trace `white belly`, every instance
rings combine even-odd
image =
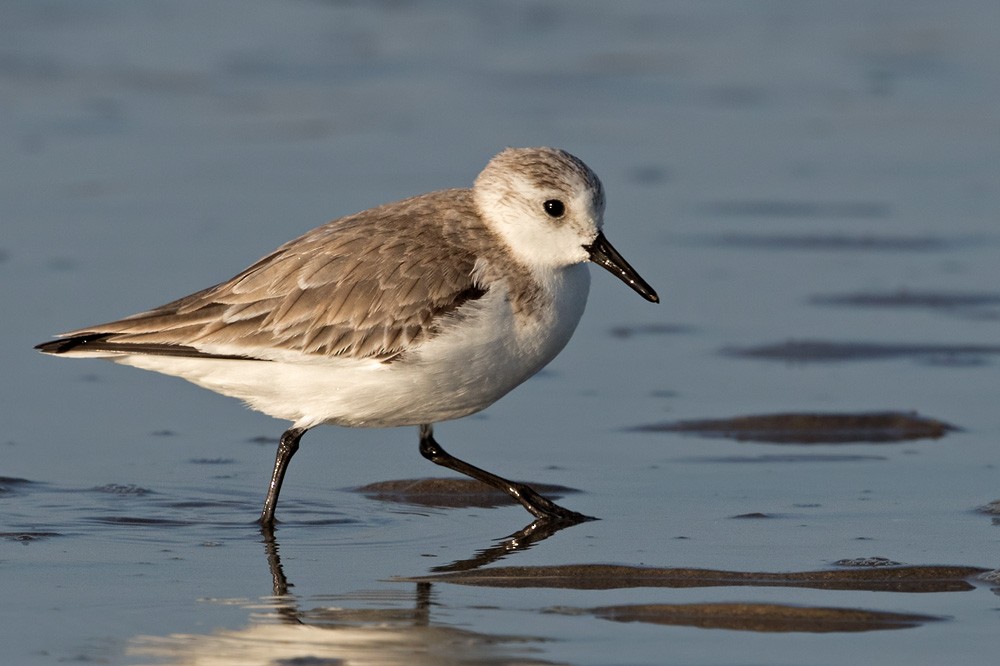
[[[284,361],[259,361],[158,356],[124,356],[113,359],[120,363],[181,377],[210,390],[240,399],[255,409],[280,419],[293,421],[300,428],[326,423],[360,427],[384,427],[422,424],[457,418],[482,410],[540,370],[566,346],[582,315],[589,289],[589,270],[581,263],[558,271],[545,289],[549,302],[536,310],[534,317],[514,317],[503,289],[494,288],[476,302],[465,316],[448,324],[440,334],[390,363],[342,358],[301,357]]]

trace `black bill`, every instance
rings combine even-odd
[[[638,274],[607,240],[603,232],[599,232],[593,243],[583,246],[589,253],[591,261],[601,266],[619,278],[647,300],[655,303],[659,303],[659,298],[654,289],[641,278]]]

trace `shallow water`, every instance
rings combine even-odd
[[[52,0],[0,8],[0,147],[0,306],[6,315],[1,331],[0,634],[4,663],[217,664],[367,663],[776,664],[996,662],[1000,479],[997,285],[1000,281],[1000,90],[996,78],[1000,6],[992,2],[503,3],[149,2]],[[288,474],[273,542],[254,527],[281,424],[183,382],[108,364],[45,358],[30,349],[53,333],[135,312],[225,279],[274,247],[329,218],[423,191],[467,184],[499,147],[557,144],[587,160],[606,183],[608,236],[664,299],[655,307],[597,270],[588,311],[571,345],[549,368],[482,414],[435,428],[448,450],[505,476],[554,487],[563,505],[601,519],[552,532],[517,507],[435,479],[449,476],[418,456],[416,430],[318,429],[308,434]],[[938,436],[890,442],[782,444],[638,426],[770,415],[915,413],[957,427]]]

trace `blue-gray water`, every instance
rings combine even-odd
[[[998,520],[975,509],[1000,498],[999,332],[1000,328],[1000,5],[994,2],[688,2],[346,3],[311,1],[153,2],[53,0],[4,4],[0,11],[0,337],[0,588],[0,643],[3,663],[462,663],[681,664],[994,664],[998,650],[996,582],[931,593],[763,586],[510,588],[399,581],[472,556],[529,523],[522,508],[439,508],[380,501],[349,490],[371,482],[448,475],[419,457],[415,430],[315,429],[292,464],[279,511],[280,572],[254,525],[281,424],[186,383],[102,362],[45,358],[30,349],[53,333],[141,311],[226,278],[286,240],[333,217],[427,190],[466,185],[503,145],[560,145],[600,173],[608,193],[607,236],[663,297],[655,307],[597,269],[587,314],[570,346],[546,371],[482,414],[436,428],[451,452],[506,476],[578,488],[561,503],[602,519],[573,527],[486,566],[605,564],[773,572],[829,570],[842,558],[881,557],[911,565],[1000,566]],[[892,444],[780,445],[629,431],[634,426],[675,420],[789,412],[863,412],[913,410],[962,428],[939,439]],[[606,605],[762,603],[928,615],[940,619],[890,631],[770,631],[611,621],[587,609]],[[777,359],[743,352],[792,342]],[[805,341],[829,355],[791,358]]]

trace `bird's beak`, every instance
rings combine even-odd
[[[641,278],[638,274],[607,240],[603,232],[599,232],[594,241],[589,245],[582,246],[588,251],[590,260],[606,269],[628,285],[647,300],[655,303],[659,303],[659,298],[654,289]]]

